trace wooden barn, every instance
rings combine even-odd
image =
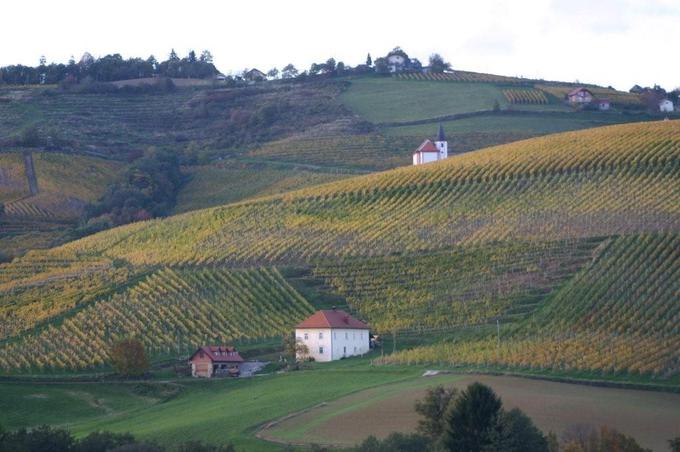
[[[244,361],[234,347],[212,346],[202,346],[189,358],[189,363],[191,367],[191,372],[193,377],[199,377],[208,378],[224,376],[238,376],[240,373],[240,366]]]

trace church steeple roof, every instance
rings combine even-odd
[[[439,127],[437,139],[438,142],[446,141],[446,137],[445,136],[443,127],[441,123],[440,122]]]

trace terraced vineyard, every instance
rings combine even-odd
[[[526,322],[518,325],[508,331],[499,346],[494,335],[471,341],[460,341],[413,349],[388,357],[385,362],[446,362],[458,365],[464,364],[505,366],[519,368],[572,370],[595,372],[605,375],[621,373],[648,374],[662,379],[680,375],[680,306],[677,301],[680,288],[680,235],[676,233],[635,235],[613,239],[593,263],[587,266],[559,290]]]
[[[396,256],[356,259],[319,265],[315,270],[316,275],[322,278],[363,315],[373,320],[372,327],[383,332],[396,330],[424,333],[434,330],[441,331],[467,325],[477,325],[499,317],[505,321],[518,321],[534,310],[552,290],[570,277],[594,257],[600,240],[592,240],[540,243],[505,243],[462,248],[444,252],[416,256],[406,259]]]
[[[423,137],[386,137],[375,134],[365,135],[346,135],[310,138],[290,138],[269,143],[248,153],[249,157],[258,159],[297,163],[302,163],[324,167],[371,170],[383,170],[405,165],[410,162],[412,150],[422,141]]]
[[[31,195],[21,150],[0,153],[0,201],[5,205],[5,214],[0,217],[0,249],[11,254],[20,254],[27,249],[53,246],[81,216],[85,204],[98,198],[123,167],[121,163],[91,157],[51,152],[33,152],[32,156],[39,192]]]
[[[406,168],[341,181],[253,202],[205,210],[168,219],[123,227],[66,245],[64,249],[82,253],[102,253],[108,256],[125,259],[136,265],[168,263],[186,265],[222,264],[237,265],[307,262],[311,259],[331,257],[372,256],[440,250],[455,245],[477,244],[500,240],[554,240],[675,229],[680,223],[678,156],[680,145],[680,121],[670,121],[607,127],[529,140],[462,155],[437,164]]]
[[[428,74],[414,73],[399,74],[394,77],[399,80],[413,80],[436,81],[461,82],[502,83],[522,84],[531,83],[530,79],[489,74],[466,71],[462,71],[456,70],[456,71],[445,73],[426,73]]]
[[[72,370],[101,364],[109,340],[124,334],[139,334],[156,357],[168,355],[198,342],[281,334],[312,308],[291,288],[275,268],[287,265],[309,268],[377,329],[424,333],[445,331],[448,341],[388,357],[401,362],[430,361],[573,371],[585,369],[602,373],[640,373],[657,378],[676,378],[680,373],[678,357],[678,232],[680,228],[680,120],[606,127],[537,138],[452,157],[442,162],[346,179],[292,192],[125,226],[31,255],[1,267],[3,292],[0,319],[9,318],[0,351],[7,358],[27,346],[59,356],[58,365]],[[81,280],[102,280],[100,293],[92,299],[77,299],[78,288],[69,299],[70,275],[90,271],[101,276]],[[483,326],[473,334],[458,334],[467,326],[499,319],[503,319],[501,347]],[[25,318],[43,306],[50,312],[39,324]],[[46,367],[37,360],[20,364],[25,369]],[[57,354],[77,348],[73,359]]]
[[[154,272],[125,291],[100,300],[72,313],[59,322],[51,324],[32,335],[21,336],[0,349],[0,368],[28,371],[79,369],[103,365],[108,361],[109,344],[120,337],[138,337],[152,354],[180,354],[205,343],[227,343],[236,339],[277,336],[289,331],[293,324],[310,314],[314,309],[282,277],[276,269],[259,269],[234,271],[205,268],[189,270],[162,269]]]
[[[639,94],[618,91],[611,89],[596,87],[588,87],[595,97],[607,99],[613,104],[628,107],[633,107],[642,108],[642,103]],[[576,87],[572,85],[549,85],[537,84],[536,88],[546,92],[554,96],[559,100],[563,100],[566,94]]]
[[[521,104],[538,105],[547,104],[549,101],[543,92],[535,89],[509,89],[503,90],[503,94],[510,104]]]

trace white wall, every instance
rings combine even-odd
[[[332,348],[333,352],[332,359],[335,360],[346,357],[368,353],[369,349],[369,331],[365,329],[334,329],[332,332]]]
[[[296,329],[296,338],[306,345],[309,350],[309,356],[320,362],[335,360],[346,357],[368,353],[369,349],[369,331],[365,329]],[[323,353],[319,350],[323,347]]]
[[[327,328],[325,329],[296,329],[296,339],[300,340],[309,348],[309,356],[313,358],[317,361],[328,361],[332,360],[331,330]],[[320,348],[323,348],[323,354],[320,349]]]
[[[435,144],[440,153],[440,159],[446,159],[448,156],[448,145],[447,141],[436,141]]]

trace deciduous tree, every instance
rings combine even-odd
[[[132,338],[120,340],[114,343],[110,351],[110,355],[111,363],[116,372],[124,376],[142,376],[149,370],[149,362],[143,344],[139,340]]]

